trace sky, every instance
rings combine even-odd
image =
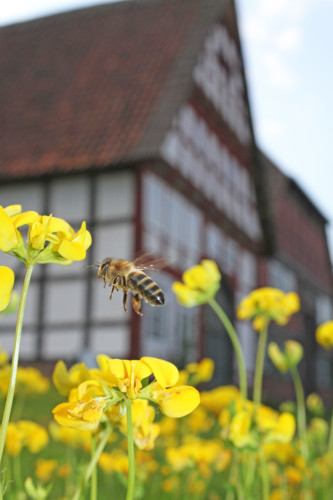
[[[333,18],[333,0],[236,0],[237,9],[251,110],[256,139],[259,146],[277,165],[281,170],[296,181],[323,214],[331,223],[328,229],[329,246],[333,257],[333,157],[332,153],[333,139],[333,65],[332,61],[333,47],[332,22]],[[11,24],[67,10],[109,2],[100,0],[12,0],[2,4],[0,11],[0,25]]]

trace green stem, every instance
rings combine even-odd
[[[109,437],[111,433],[111,426],[107,425],[106,429],[104,431],[100,436],[100,440],[99,444],[94,453],[87,468],[79,485],[73,495],[73,500],[78,500],[82,499],[81,494],[85,486],[88,482],[96,467],[99,458],[105,447]]]
[[[262,389],[262,385],[264,362],[265,354],[267,338],[268,326],[265,326],[259,334],[259,338],[257,352],[255,368],[254,380],[253,393],[253,401],[256,407],[261,403]]]
[[[135,465],[134,442],[133,434],[132,411],[132,401],[127,399],[125,401],[126,406],[127,424],[128,453],[129,467],[128,484],[127,491],[126,500],[133,500],[134,496],[135,471]]]
[[[2,421],[0,433],[0,465],[1,463],[5,444],[6,434],[11,412],[14,396],[17,371],[18,367],[20,344],[24,313],[29,285],[33,268],[33,264],[27,264],[27,268],[22,290],[18,311],[13,353],[10,378],[7,396]]]
[[[301,445],[301,451],[306,463],[309,455],[308,450],[306,428],[306,412],[304,391],[302,383],[301,378],[298,371],[296,365],[290,369],[293,380],[295,390],[297,407],[297,417],[298,433]],[[311,500],[312,495],[311,492],[308,474],[305,470],[304,485],[304,500]]]
[[[297,407],[297,419],[299,439],[302,444],[302,450],[304,458],[308,457],[307,439],[306,432],[306,418],[305,399],[302,381],[296,366],[291,368],[291,373],[293,380],[295,390]]]
[[[20,455],[16,455],[18,456],[14,456],[12,461],[13,467],[13,474],[15,485],[16,492],[23,490],[22,478],[21,469],[21,460]]]
[[[333,410],[332,413],[331,418],[330,433],[328,445],[328,451],[331,452],[333,451]]]
[[[90,500],[97,500],[97,469],[96,465],[93,469],[91,479]],[[92,434],[91,445],[91,458],[92,460],[96,451],[96,436]]]
[[[239,381],[240,387],[240,391],[244,399],[247,399],[247,379],[245,363],[242,348],[240,342],[233,326],[228,317],[220,306],[214,299],[209,300],[209,304],[223,324],[228,334],[234,349],[238,363]]]
[[[266,460],[262,448],[260,448],[259,451],[259,456],[261,468],[262,490],[262,496],[263,500],[268,500],[270,495],[270,490],[269,477]]]

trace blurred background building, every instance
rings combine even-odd
[[[257,148],[252,125],[235,8],[232,0],[144,0],[121,2],[80,10],[1,28],[0,33],[0,152],[0,205],[22,203],[23,209],[63,217],[77,229],[84,219],[94,239],[86,261],[63,268],[52,264],[35,269],[28,301],[22,345],[22,360],[45,361],[87,359],[100,351],[115,357],[158,356],[179,364],[210,355],[216,363],[214,384],[233,382],[235,370],[231,347],[214,313],[204,308],[184,309],[175,302],[170,285],[188,267],[206,257],[216,260],[224,276],[218,299],[233,320],[241,338],[250,376],[253,372],[257,339],[249,322],[236,322],[235,305],[254,288],[266,285],[300,293],[302,309],[285,328],[272,328],[272,337],[280,343],[291,336],[305,345],[304,376],[307,392],[320,388],[328,391],[333,371],[332,358],[316,346],[314,334],[317,324],[332,318],[333,279],[325,229],[327,220],[295,181],[284,174]],[[171,262],[166,269],[153,276],[166,294],[166,305],[162,309],[144,305],[142,318],[123,311],[121,294],[115,294],[111,303],[102,283],[96,279],[97,269],[87,268],[110,256],[131,260],[144,251],[156,257],[166,257]],[[15,318],[9,315],[0,323],[1,346],[11,351]],[[276,387],[276,374],[266,362],[266,390],[284,390],[282,378]],[[18,288],[24,274],[23,266],[4,254],[0,263],[14,268]]]

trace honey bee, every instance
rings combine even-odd
[[[128,291],[131,291],[133,295],[132,300],[132,308],[139,316],[143,316],[140,311],[141,305],[141,299],[153,306],[161,306],[165,304],[165,297],[163,292],[160,288],[143,270],[148,267],[152,268],[154,264],[144,265],[140,265],[140,259],[130,262],[125,260],[107,257],[100,264],[97,276],[98,279],[103,279],[105,288],[107,283],[111,286],[110,301],[115,289],[118,290],[122,289],[123,293],[123,309],[127,311],[126,305],[127,303]]]

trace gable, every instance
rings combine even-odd
[[[186,100],[175,115],[171,126],[164,138],[160,149],[162,157],[184,177],[197,190],[226,218],[251,240],[260,241],[262,236],[252,175],[252,157],[254,144],[251,121],[234,11],[231,1],[223,18],[212,25],[208,32],[192,72],[192,91]]]

